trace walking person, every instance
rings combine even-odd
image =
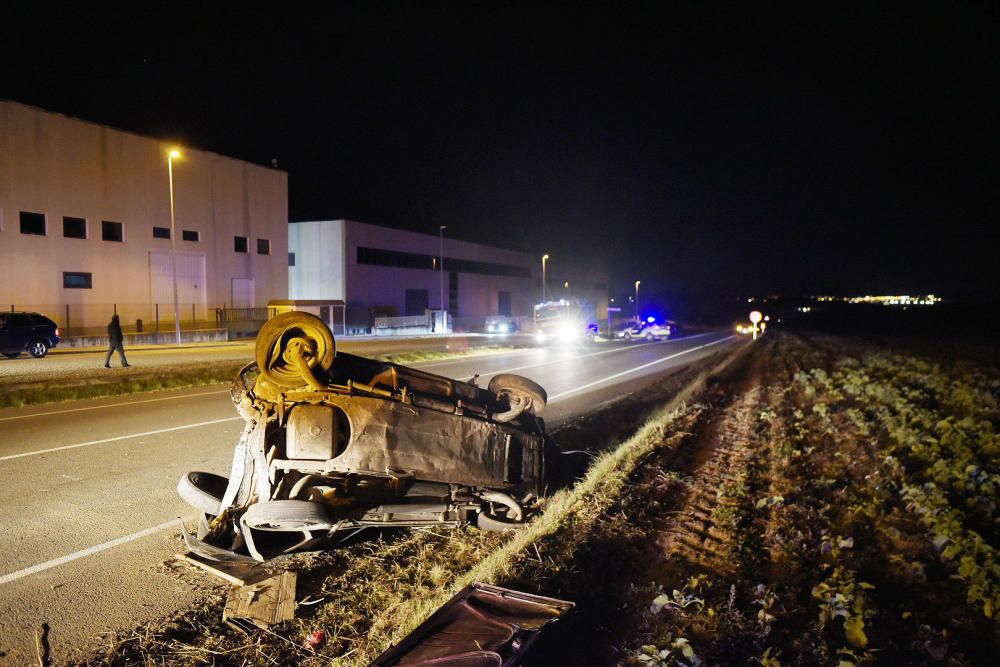
[[[108,326],[109,346],[106,357],[105,364],[105,368],[111,368],[110,364],[111,356],[116,349],[123,367],[129,367],[130,365],[126,359],[123,346],[123,335],[119,320],[119,316],[114,314]]]

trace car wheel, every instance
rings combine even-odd
[[[500,421],[509,421],[517,416],[526,409],[531,411],[535,414],[540,414],[544,409],[547,403],[547,393],[540,385],[525,377],[514,374],[498,374],[491,379],[488,385],[488,389],[499,397],[507,399],[511,404],[511,411],[502,415],[494,415],[494,418]]]
[[[312,314],[301,312],[292,312],[282,314],[268,321],[261,329],[257,337],[255,356],[262,377],[273,384],[286,389],[298,388],[307,385],[315,389],[325,389],[325,377],[332,365],[335,355],[335,342],[332,332],[322,320]]]
[[[630,331],[626,331],[624,334],[624,338],[629,341],[632,337],[632,335]]]
[[[18,352],[15,352],[11,353],[3,353],[4,356],[10,359],[18,358],[17,357],[21,354]]]
[[[219,475],[206,472],[192,471],[183,475],[178,482],[177,491],[183,500],[193,507],[206,514],[214,516],[219,514],[221,503],[228,485],[228,479]]]
[[[334,523],[331,516],[331,509],[328,505],[316,502],[296,500],[275,500],[256,503],[250,506],[242,517],[242,522],[248,527],[256,530],[278,532],[320,530],[329,529]]]
[[[503,532],[520,530],[527,525],[525,522],[518,522],[492,514],[484,510],[477,514],[476,519],[476,524],[479,529],[485,532]]]
[[[28,347],[28,351],[31,356],[37,358],[42,358],[47,354],[49,347],[47,343],[44,340],[38,339],[31,342]]]
[[[645,337],[645,338],[647,342],[652,342],[654,339],[654,337],[651,333],[647,333]]]

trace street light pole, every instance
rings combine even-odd
[[[168,153],[168,172],[170,204],[170,219],[171,225],[170,229],[171,245],[172,273],[175,328],[176,342],[179,346],[181,342],[179,312],[179,305],[177,281],[176,238],[174,204],[174,195],[172,171],[172,162],[174,158],[180,158],[180,153],[178,150],[174,149]]]
[[[543,294],[542,303],[546,303],[546,263],[550,255],[546,254],[542,258],[542,268],[543,272],[542,279]]]
[[[439,272],[440,294],[440,308],[442,312],[442,327],[441,334],[447,334],[447,308],[445,307],[444,294],[443,265],[443,231],[448,227],[442,224],[439,228]]]
[[[635,317],[638,322],[639,319],[639,290],[640,282],[638,279],[635,283]]]

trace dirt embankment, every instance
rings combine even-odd
[[[567,532],[549,553],[561,565],[528,567],[514,584],[576,599],[581,613],[559,636],[551,635],[531,664],[738,665],[846,665],[861,664],[992,665],[1000,642],[996,617],[1000,577],[994,550],[998,543],[996,494],[998,490],[998,373],[961,361],[894,354],[881,347],[825,337],[786,337],[769,339],[704,393],[698,406],[664,433],[661,446],[637,468],[618,501],[587,534],[574,541]]]

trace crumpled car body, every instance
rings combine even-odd
[[[181,478],[177,491],[204,514],[197,539],[186,538],[197,552],[209,558],[244,552],[256,560],[313,546],[332,537],[371,527],[407,527],[474,523],[486,530],[514,529],[526,520],[526,503],[543,492],[551,471],[546,468],[558,451],[537,414],[545,407],[545,391],[527,378],[497,374],[486,388],[399,365],[333,351],[333,336],[319,318],[302,313],[289,313],[269,321],[257,338],[256,362],[244,368],[233,383],[233,401],[247,424],[236,447],[229,478],[193,471]]]

